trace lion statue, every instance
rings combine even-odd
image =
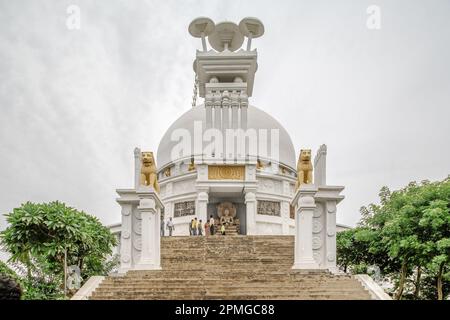
[[[313,180],[312,176],[313,168],[311,160],[311,150],[309,149],[301,149],[299,159],[297,165],[297,180],[295,189],[299,189],[297,188],[302,184],[310,184],[314,181]]]
[[[156,192],[159,193],[160,191],[159,185],[157,179],[157,172],[156,165],[154,159],[153,152],[142,152],[141,157],[141,179],[140,184],[145,186],[149,186],[153,187]]]

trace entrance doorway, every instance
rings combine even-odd
[[[218,206],[221,204],[232,203],[236,210],[236,216],[233,218],[235,222],[238,221],[239,225],[239,234],[243,235],[247,234],[247,230],[246,211],[246,207],[243,194],[229,193],[213,193],[209,192],[209,199],[207,207],[207,215],[208,219],[212,215],[215,221],[220,222],[220,218],[218,214]]]

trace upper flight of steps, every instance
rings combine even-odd
[[[351,299],[371,299],[369,292],[365,290],[358,280],[349,275],[334,275],[328,272],[319,270],[303,271],[292,270],[294,249],[294,238],[290,236],[213,236],[209,237],[163,237],[161,243],[162,270],[154,271],[130,271],[124,276],[108,276],[94,292],[90,299],[165,299],[169,300],[192,299]]]
[[[238,227],[235,225],[227,225],[229,224],[225,225],[225,235],[238,235]],[[220,235],[220,227],[218,227],[216,228],[219,229],[214,232],[218,235]]]

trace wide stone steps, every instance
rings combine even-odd
[[[143,293],[124,293],[124,292],[108,294],[103,294],[99,296],[94,295],[91,299],[118,300],[256,300],[254,299],[262,300],[266,299],[275,300],[367,300],[369,298],[362,294],[358,293],[353,293],[349,294],[340,292],[335,294],[326,292],[316,293],[302,293],[280,294],[281,293],[269,294],[265,293],[233,294],[194,293],[190,292],[176,293],[173,295],[168,295],[167,292],[160,294],[152,294],[147,292]]]
[[[355,278],[348,275],[335,275],[323,270],[291,270],[294,259],[294,238],[290,236],[219,236],[163,237],[161,243],[161,260],[162,270],[148,271],[130,271],[124,276],[110,276],[105,279],[92,295],[90,299],[168,299],[172,300],[191,299],[234,299],[238,300],[259,299],[336,299],[341,300],[370,299],[370,295]]]

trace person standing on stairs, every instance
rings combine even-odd
[[[195,218],[192,222],[192,227],[191,225],[192,231],[192,235],[196,236],[197,234],[197,219],[195,216]]]
[[[189,225],[189,233],[191,237],[193,234],[193,229],[192,228],[194,221],[192,218],[191,221]]]
[[[164,224],[164,219],[161,219],[160,234],[161,237],[165,236],[164,235],[164,230],[165,232],[164,228],[165,222]]]
[[[209,236],[210,234],[210,226],[208,221],[207,220],[204,227],[205,229],[205,236]]]
[[[167,228],[169,231],[169,236],[172,236],[172,232],[174,229],[174,224],[172,220],[172,217],[170,217],[168,222],[167,223]]]
[[[200,236],[204,235],[203,234],[203,226],[201,218],[197,224],[198,234]]]
[[[225,235],[225,224],[222,224],[220,230],[222,235]]]
[[[210,231],[211,235],[214,235],[215,231],[215,228],[213,215],[210,215],[209,225],[210,227]]]

